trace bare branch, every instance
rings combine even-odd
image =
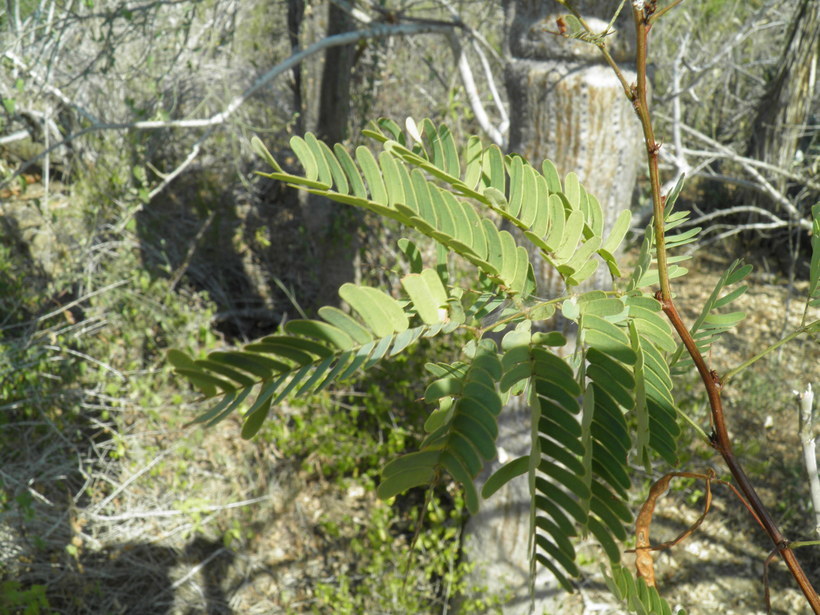
[[[509,118],[506,107],[497,90],[491,68],[486,56],[481,49],[475,39],[470,42],[472,42],[472,46],[478,57],[484,71],[484,76],[496,107],[501,118],[501,121],[498,130],[503,134],[507,133],[509,126]]]
[[[757,169],[751,160],[736,153],[731,149],[693,128],[682,124],[681,129],[685,132],[706,143],[729,159],[739,164],[757,183],[763,191],[778,204],[784,208],[789,215],[790,219],[802,229],[810,232],[812,228],[811,221],[803,217],[792,202],[772,185]],[[669,121],[670,118],[660,113],[656,113],[660,117]]]
[[[685,226],[694,226],[713,219],[720,217],[744,213],[754,213],[762,216],[767,217],[779,226],[787,226],[789,221],[785,221],[777,217],[769,211],[763,208],[755,206],[744,206],[746,205],[720,209],[715,211],[698,217],[685,222]]]
[[[427,23],[411,23],[395,25],[376,24],[368,28],[343,33],[325,38],[294,54],[262,75],[248,88],[229,103],[224,110],[208,118],[160,121],[146,121],[111,123],[95,121],[92,125],[68,135],[60,141],[45,149],[36,156],[28,160],[0,185],[5,185],[32,165],[57,149],[86,134],[108,130],[154,130],[172,128],[210,128],[222,125],[254,94],[273,80],[307,58],[328,48],[349,44],[365,38],[378,38],[428,33],[441,33],[448,34],[459,24]],[[81,109],[68,100],[73,108]],[[193,149],[198,153],[199,142]],[[57,95],[59,90],[51,93]]]
[[[478,123],[484,131],[497,146],[505,148],[505,140],[499,129],[492,125],[481,101],[472,72],[458,37],[453,32],[449,32],[448,37],[452,49],[457,61],[458,68],[468,101]]]

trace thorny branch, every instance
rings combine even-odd
[[[636,53],[637,83],[624,87],[644,130],[651,187],[660,289],[656,296],[672,325],[691,357],[701,377],[709,400],[713,432],[711,444],[724,460],[749,506],[771,540],[815,613],[820,614],[820,598],[799,563],[788,541],[779,529],[734,454],[726,423],[721,397],[722,382],[717,372],[710,368],[698,348],[694,339],[680,317],[675,305],[668,275],[664,236],[664,220],[665,198],[661,193],[658,159],[659,144],[655,139],[647,97],[647,61],[648,35],[654,23],[667,9],[657,12],[657,0],[632,0],[632,11],[635,25],[637,49]],[[792,216],[800,217],[793,204],[777,193],[752,165],[738,161]],[[607,52],[605,40],[599,40],[597,44],[623,83],[623,75]],[[578,13],[567,0],[557,0],[577,17]],[[585,22],[578,20],[592,34]]]

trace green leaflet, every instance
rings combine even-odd
[[[277,172],[283,172],[283,171],[262,141],[258,137],[254,136],[251,140],[251,145],[254,152],[266,161],[265,162]]]
[[[621,328],[593,314],[582,315],[579,325],[583,331],[585,343],[618,360],[630,365],[634,363],[636,359],[635,352],[630,348],[628,337]]]
[[[581,210],[581,192],[582,190],[579,179],[576,173],[571,172],[566,175],[564,182],[564,194],[565,194],[571,210]]]
[[[522,182],[523,186],[521,206],[518,216],[523,226],[528,228],[532,226],[538,214],[538,207],[541,200],[547,198],[545,192],[546,186],[543,187],[543,193],[539,191],[539,177],[536,172],[531,166],[528,165],[523,168],[523,177]]]
[[[336,157],[327,145],[323,141],[318,141],[319,148],[330,171],[333,184],[338,192],[345,195],[349,193],[350,186],[345,171]]]
[[[247,388],[240,392],[229,392],[212,408],[187,424],[189,425],[199,423],[204,423],[209,427],[215,425],[239,407],[251,392],[252,388]]]
[[[506,174],[503,154],[497,146],[493,145],[486,149],[483,157],[482,164],[486,185],[493,188],[502,194],[506,194]]]
[[[421,254],[416,244],[408,239],[406,238],[400,238],[397,243],[399,248],[404,255],[410,268],[411,273],[421,273],[423,266]]]
[[[567,262],[573,255],[584,230],[584,218],[583,213],[577,210],[573,210],[567,218],[560,243],[555,251],[554,256],[556,263]]]
[[[256,435],[261,427],[269,412],[271,405],[271,401],[269,397],[266,402],[259,405],[253,412],[246,415],[241,432],[241,437],[244,439],[249,439]]]
[[[602,564],[601,569],[608,587],[615,597],[623,603],[630,611],[639,615],[672,615],[673,611],[669,604],[660,596],[656,588],[647,586],[643,579],[635,579],[627,568],[614,563],[611,568],[611,577],[607,574],[606,569]],[[686,610],[680,609],[675,611],[675,615],[686,615]]]
[[[588,293],[579,297],[580,312],[584,314],[591,314],[605,319],[618,316],[625,314],[626,309],[623,302],[619,299],[604,296],[600,297],[596,294]]]
[[[360,145],[356,150],[356,157],[368,186],[372,201],[383,204],[387,204],[388,200],[386,187],[382,178],[381,171],[377,163],[375,158],[368,148]]]
[[[432,465],[419,464],[410,466],[405,470],[384,478],[377,488],[377,496],[382,499],[387,499],[414,487],[430,485],[436,477],[435,470]]]
[[[285,363],[281,362],[262,355],[245,352],[228,351],[230,352],[213,352],[208,355],[210,360],[215,361],[223,362],[243,370],[259,378],[267,378],[272,373],[287,371],[290,367]]]
[[[558,193],[562,191],[560,179],[555,165],[550,161],[545,159],[542,164],[542,172],[547,182],[550,193]]]
[[[745,293],[747,286],[741,285],[727,293],[723,293],[728,287],[742,282],[752,270],[751,265],[743,265],[741,260],[736,260],[731,264],[718,281],[709,297],[704,304],[701,313],[690,328],[690,332],[695,339],[701,354],[707,354],[713,343],[724,333],[740,322],[745,316],[745,312],[718,312],[718,309],[725,308]],[[694,365],[690,357],[680,343],[668,363],[674,373],[683,373]]]
[[[319,178],[319,168],[315,158],[310,148],[304,139],[295,135],[290,141],[291,147],[305,170],[305,178],[314,181]]]
[[[399,168],[394,158],[386,150],[379,155],[378,160],[387,193],[387,198],[389,206],[394,207],[398,203],[407,203],[411,201],[405,194],[404,185]]]
[[[471,136],[468,140],[464,148],[463,159],[466,166],[464,177],[464,184],[471,190],[475,189],[481,177],[482,167],[482,147],[480,139],[475,136]]]
[[[311,133],[306,133],[305,138],[305,142],[310,150],[318,171],[318,178],[321,183],[325,184],[329,187],[333,185],[333,178],[323,150],[320,141]]]
[[[599,202],[595,196],[585,191],[582,186],[583,193],[586,198],[587,206],[585,213],[588,227],[593,237],[602,237],[604,221],[603,211]],[[624,212],[630,212],[627,208]]]
[[[374,332],[376,336],[382,338],[394,332],[401,331],[407,328],[409,323],[406,315],[397,302],[384,292],[372,288],[346,283],[340,287],[339,294],[362,318],[366,325]]]
[[[310,364],[318,358],[324,358],[333,351],[326,347],[312,341],[299,338],[279,335],[275,336],[268,336],[257,342],[247,345],[245,349],[255,352],[269,354],[292,361],[299,366]]]
[[[563,240],[564,235],[565,217],[565,213],[563,201],[559,194],[553,192],[548,199],[549,217],[549,228],[546,236],[543,241],[548,251],[553,252],[557,251],[559,246]]]
[[[525,232],[525,236],[538,247],[546,250],[546,245],[542,240],[547,231],[550,213],[549,204],[549,194],[546,179],[540,175],[536,175],[536,193],[535,198],[531,197],[531,204],[528,206],[533,209],[534,216],[529,224],[530,230]]]
[[[340,144],[335,144],[333,150],[337,158],[339,164],[344,171],[349,183],[349,187],[355,197],[366,199],[367,193],[364,183],[358,170],[349,152]],[[340,187],[336,189],[343,194],[347,194],[348,190],[342,190]]]
[[[317,311],[321,317],[326,321],[344,332],[358,343],[363,344],[372,340],[373,336],[370,331],[349,315],[337,308],[330,306],[324,306]]]
[[[562,264],[558,266],[559,272],[564,273],[567,279],[571,277],[577,278],[579,283],[590,276],[597,266],[597,261],[590,261],[593,254],[597,252],[601,244],[601,237],[591,237],[590,239],[582,243],[568,259]],[[590,267],[590,263],[593,265],[590,274],[585,277],[580,277],[579,272]]]
[[[429,366],[442,376],[430,384],[425,393],[425,401],[453,398],[452,405],[448,400],[425,426],[432,430],[421,444],[420,451],[403,456],[385,467],[383,474],[383,486],[378,493],[399,493],[395,489],[413,481],[397,482],[391,474],[398,463],[402,468],[411,468],[413,480],[421,476],[435,475],[441,470],[445,470],[464,486],[466,502],[470,511],[475,512],[478,507],[478,495],[473,482],[485,463],[496,456],[495,441],[498,433],[496,417],[501,407],[501,401],[494,382],[501,376],[501,367],[493,342],[485,341],[478,346],[472,361],[465,366],[461,364],[447,368]]]
[[[532,194],[532,192],[527,193],[524,180],[524,166],[523,159],[517,155],[511,157],[512,161],[508,169],[510,179],[509,196],[508,204],[505,208],[511,216],[518,217],[522,207],[522,202],[525,198],[525,194]]]
[[[342,350],[347,350],[353,347],[356,341],[342,330],[331,325],[319,321],[305,320],[293,320],[286,323],[284,328],[286,332],[292,335],[307,337],[329,343]]]
[[[214,375],[197,366],[189,368],[176,368],[175,371],[184,376],[202,392],[207,397],[211,397],[217,394],[215,389],[219,389],[227,393],[236,391],[236,386],[227,380]]]
[[[524,456],[515,459],[507,463],[494,472],[487,480],[482,488],[482,497],[487,499],[509,481],[518,476],[525,474],[529,467],[529,456]]]
[[[618,249],[630,227],[632,215],[628,209],[621,212],[618,216],[609,234],[600,249],[599,253],[609,266],[611,271],[614,269],[613,276],[617,276],[617,265],[614,255]]]
[[[402,278],[401,283],[413,303],[415,309],[426,324],[434,324],[442,322],[447,318],[446,306],[448,298],[445,288],[435,271],[426,268],[419,274],[411,274]]]

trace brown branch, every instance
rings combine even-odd
[[[636,56],[637,81],[629,96],[643,129],[649,165],[650,184],[653,203],[653,220],[656,244],[656,254],[661,290],[663,298],[671,301],[672,293],[668,275],[664,229],[664,199],[661,194],[660,179],[658,164],[658,154],[661,146],[656,142],[649,109],[647,90],[647,62],[648,34],[651,27],[643,8],[638,8],[634,2],[632,7],[636,30],[637,47]]]
[[[820,615],[820,598],[802,568],[793,551],[789,546],[789,542],[780,531],[733,452],[730,437],[727,430],[720,392],[722,384],[716,372],[710,369],[698,349],[693,338],[680,317],[672,301],[658,297],[665,313],[693,360],[701,377],[709,399],[713,432],[712,445],[721,455],[743,494],[771,540],[815,613]]]
[[[720,394],[722,383],[717,373],[708,366],[689,331],[682,321],[674,304],[668,276],[664,236],[664,211],[665,199],[661,196],[658,163],[658,151],[660,147],[655,140],[647,98],[646,75],[648,35],[652,25],[650,18],[656,7],[656,1],[643,2],[633,1],[632,6],[637,42],[636,65],[638,77],[630,99],[643,127],[649,169],[653,206],[657,260],[661,290],[656,296],[696,366],[705,387],[710,404],[713,433],[712,446],[720,453],[748,503],[798,584],[815,613],[820,615],[820,597],[814,589],[785,538],[770,515],[734,454],[726,423]]]

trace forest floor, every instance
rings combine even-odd
[[[419,562],[436,561],[435,554],[408,563],[404,557],[413,527],[397,526],[388,506],[374,498],[372,476],[326,472],[321,454],[292,459],[269,439],[242,442],[238,417],[230,417],[211,430],[182,427],[198,411],[189,401],[168,399],[134,391],[117,407],[118,434],[97,440],[87,458],[41,456],[43,486],[53,477],[66,475],[84,483],[82,502],[60,501],[53,490],[30,483],[36,500],[0,526],[0,555],[6,565],[13,560],[28,577],[46,583],[59,613],[244,614],[303,613],[447,613],[446,599],[459,589],[446,571],[423,571]],[[736,451],[787,537],[807,539],[813,526],[797,435],[797,406],[792,391],[820,385],[820,365],[816,346],[800,341],[762,360],[735,378],[724,394],[729,428],[735,439]],[[711,513],[692,538],[656,556],[656,573],[662,593],[672,604],[686,605],[690,614],[765,614],[761,576],[769,547],[766,539],[731,492],[715,485]],[[749,291],[734,304],[749,316],[714,348],[709,359],[721,374],[799,325],[806,283],[790,286],[777,274],[751,274]],[[690,480],[677,482],[657,506],[652,542],[671,540],[696,520],[703,506],[703,484]],[[730,260],[719,249],[695,259],[691,273],[676,285],[680,309],[688,323],[698,315],[689,306],[700,306]],[[620,613],[603,584],[598,562],[591,559],[564,613]],[[770,565],[773,613],[783,615],[809,612],[798,590],[779,562]],[[685,442],[681,471],[727,473],[709,446],[694,440]],[[677,392],[683,405],[709,431],[705,402],[694,378]],[[820,580],[820,554],[816,548],[800,554],[810,580]],[[32,461],[24,456],[25,445],[4,468],[8,476]],[[457,544],[438,545],[450,570],[456,567]],[[425,592],[438,597],[414,610],[406,593]],[[311,408],[293,407],[277,420],[311,418]],[[342,437],[331,430],[321,435],[331,440]],[[101,432],[109,428],[98,422],[92,428]],[[29,442],[34,455],[40,440]],[[49,451],[58,450],[43,436]]]

